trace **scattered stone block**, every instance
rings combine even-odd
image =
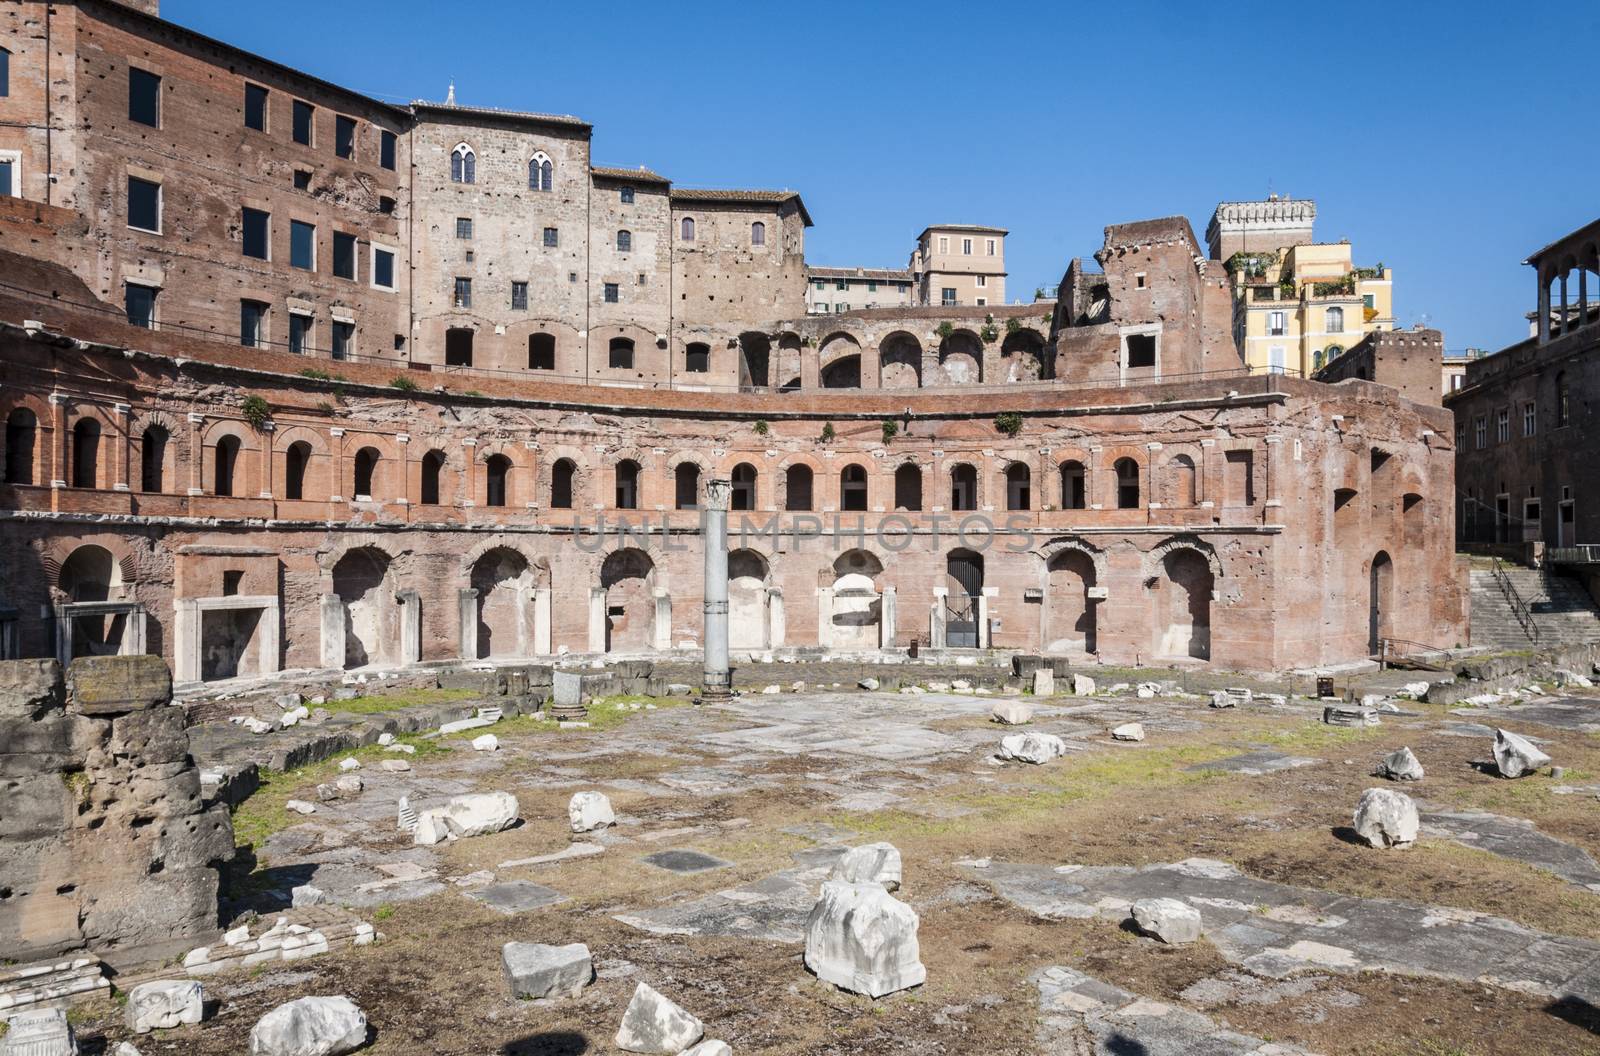
[[[1497,768],[1505,778],[1519,778],[1551,763],[1551,758],[1525,737],[1503,729],[1496,729],[1493,752]]]
[[[1138,684],[1136,688],[1136,696],[1140,699],[1153,699],[1160,691],[1161,686],[1157,683],[1148,682]]]
[[[1379,768],[1382,775],[1392,780],[1401,781],[1419,781],[1425,776],[1425,770],[1409,747],[1402,747],[1384,758]]]
[[[501,831],[515,823],[518,817],[519,805],[515,796],[505,792],[467,794],[453,797],[445,807],[426,810],[418,816],[418,825],[413,835],[416,845],[429,845],[448,839],[481,836]]]
[[[834,865],[830,879],[854,883],[874,883],[882,885],[888,891],[899,890],[902,878],[902,856],[895,846],[885,841],[851,848]]]
[[[18,1014],[10,1019],[8,1032],[0,1042],[0,1053],[4,1056],[77,1056],[76,1040],[64,1010],[57,1009],[42,1009]]]
[[[872,677],[868,677],[860,680],[857,684],[859,688],[870,691],[874,691],[880,688],[880,683],[878,679]]]
[[[335,1056],[353,1051],[366,1043],[368,1026],[365,1014],[350,998],[342,996],[307,996],[281,1005],[269,1012],[256,1023],[250,1034],[250,1056]]]
[[[136,986],[129,992],[126,1010],[127,1027],[137,1034],[145,1034],[157,1029],[168,1029],[187,1024],[199,1024],[203,1017],[203,994],[200,982],[193,980],[164,980],[143,983]]]
[[[1379,725],[1381,721],[1376,708],[1361,705],[1336,704],[1325,706],[1323,712],[1323,722],[1326,724],[1347,727],[1366,727]]]
[[[830,880],[823,884],[821,896],[809,916],[806,927],[805,963],[819,978],[840,988],[876,998],[924,983],[927,974],[920,960],[917,914],[909,906],[893,898],[880,884]]]
[[[637,987],[624,1014],[614,1043],[625,1051],[666,1056],[683,1052],[703,1038],[704,1030],[701,1021],[642,981]]]
[[[1177,899],[1163,897],[1137,900],[1131,907],[1131,916],[1141,931],[1168,944],[1185,944],[1198,940],[1202,933],[1202,917],[1198,910],[1189,904]]]
[[[412,769],[410,761],[402,759],[383,759],[380,764],[381,768],[386,771],[399,773],[408,772]]]
[[[1211,692],[1210,707],[1220,709],[1232,708],[1236,706],[1236,700],[1225,691],[1221,690],[1216,690]]]
[[[1055,678],[1053,670],[1048,667],[1039,667],[1033,672],[1032,681],[1032,691],[1035,696],[1046,697],[1054,695],[1055,691]]]
[[[352,757],[347,757],[339,762],[339,770],[347,772],[354,771],[360,769],[361,765],[360,761]]]
[[[726,1042],[715,1039],[710,1039],[702,1042],[683,1052],[680,1056],[733,1056],[733,1050]]]
[[[171,698],[172,684],[170,670],[160,656],[151,654],[78,657],[69,664],[66,674],[68,710],[82,715],[97,716],[116,716],[167,704]]]
[[[413,745],[396,742],[387,745],[384,750],[388,752],[409,755],[415,754],[417,748]]]
[[[1067,750],[1064,741],[1056,735],[1030,732],[1008,736],[1002,739],[999,753],[1000,758],[1036,764],[1042,764],[1065,754]]]
[[[1111,730],[1111,736],[1115,739],[1121,741],[1143,741],[1145,737],[1145,730],[1138,721],[1117,726]]]
[[[1409,796],[1387,788],[1369,788],[1362,794],[1354,816],[1354,826],[1358,834],[1371,846],[1377,848],[1405,848],[1415,843],[1419,828],[1419,819],[1416,806]]]
[[[291,904],[293,908],[301,908],[314,905],[326,904],[331,901],[324,891],[310,884],[294,886],[291,890]]]
[[[760,691],[764,695],[776,695],[782,692],[781,686],[777,684],[769,684]]]
[[[397,810],[397,828],[403,832],[414,832],[419,823],[418,815],[410,803],[408,796],[402,795],[399,800]]]
[[[290,799],[285,804],[285,809],[304,815],[309,815],[315,813],[317,809],[315,804],[301,800],[295,799]]]
[[[596,978],[591,955],[587,945],[576,943],[560,946],[532,943],[508,942],[503,946],[502,955],[504,973],[513,997],[532,999],[573,997]]]
[[[1020,725],[1030,723],[1033,717],[1033,708],[1021,700],[1009,699],[996,702],[991,712],[991,720],[1006,725]]]
[[[132,1043],[124,1041],[119,1043],[116,1048],[111,1051],[111,1056],[142,1056],[139,1051]]]
[[[569,803],[569,818],[572,831],[578,833],[593,831],[611,826],[616,823],[615,814],[607,796],[602,793],[594,791],[585,791],[574,794]]]
[[[1227,695],[1239,706],[1248,706],[1252,704],[1254,698],[1253,691],[1246,687],[1227,687],[1222,691]]]
[[[473,750],[483,752],[493,752],[498,750],[499,746],[497,736],[493,734],[484,734],[472,740],[471,745]]]
[[[1422,700],[1427,694],[1430,687],[1430,683],[1426,681],[1419,681],[1407,683],[1401,688],[1403,694],[1417,700]]]
[[[1095,680],[1091,677],[1080,674],[1073,674],[1072,679],[1073,694],[1077,696],[1087,696],[1094,695],[1096,691]]]
[[[338,778],[333,786],[342,795],[356,795],[362,792],[364,788],[364,782],[359,774],[349,773]]]
[[[396,742],[396,736],[391,732],[385,731],[378,736],[377,743],[380,746],[386,747]]]

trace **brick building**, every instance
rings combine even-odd
[[[365,99],[106,0],[0,11],[15,91],[0,100],[0,147],[19,156],[21,200],[0,204],[0,413],[5,422],[0,521],[0,649],[11,655],[152,652],[168,657],[185,683],[281,670],[696,648],[701,633],[698,504],[707,478],[733,481],[733,648],[1015,647],[1118,662],[1174,660],[1259,669],[1350,661],[1387,636],[1447,645],[1464,637],[1465,612],[1451,553],[1454,455],[1447,413],[1365,380],[1334,385],[1248,372],[1232,342],[1229,280],[1180,217],[1109,226],[1093,273],[1075,262],[1054,306],[933,305],[807,316],[803,238],[811,219],[794,191],[681,190],[653,172],[593,165],[590,126],[575,118],[426,103],[399,108]],[[43,40],[83,71],[44,102]]]

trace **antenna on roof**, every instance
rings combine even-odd
[[[456,105],[455,92],[455,86],[452,78],[449,84],[445,105],[453,106]]]

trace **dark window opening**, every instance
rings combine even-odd
[[[145,429],[141,438],[141,490],[148,493],[159,493],[164,491],[164,475],[167,445],[169,440],[169,433],[164,427],[153,425]]]
[[[129,120],[152,127],[160,128],[160,99],[161,77],[130,66],[129,71]]]
[[[289,317],[289,351],[294,354],[301,355],[306,354],[309,350],[311,329],[313,320],[310,316],[295,313],[291,313]]]
[[[757,470],[748,463],[740,463],[733,470],[731,476],[730,508],[735,511],[753,511],[756,507]]]
[[[394,132],[385,130],[380,132],[380,167],[391,171],[396,169],[396,148],[397,138]]]
[[[618,463],[615,472],[615,509],[637,509],[640,465],[629,458]]]
[[[312,453],[311,445],[304,441],[298,441],[290,446],[286,454],[285,467],[285,497],[287,501],[300,501],[304,500],[305,479]]]
[[[814,477],[811,469],[803,464],[789,467],[786,473],[786,499],[785,506],[787,511],[810,511],[813,507],[813,487]]]
[[[1119,509],[1134,509],[1140,507],[1140,489],[1139,466],[1132,458],[1118,459],[1114,467],[1117,483]]]
[[[356,259],[357,239],[355,235],[339,232],[333,232],[333,272],[336,277],[354,281],[356,277]]]
[[[1148,334],[1127,335],[1126,341],[1127,355],[1127,367],[1131,369],[1138,368],[1154,368],[1156,364],[1156,336]]]
[[[528,283],[515,281],[511,284],[511,306],[513,310],[526,310],[528,305]]]
[[[266,303],[244,300],[241,304],[241,344],[246,347],[264,347],[266,342],[265,325],[268,309]]]
[[[72,469],[71,486],[79,488],[93,488],[97,485],[98,451],[101,432],[98,423],[91,419],[81,419],[74,427],[72,437]]]
[[[619,252],[631,252],[632,247],[631,242],[631,232],[627,230],[622,230],[617,232],[616,241],[616,247]]]
[[[1031,474],[1029,468],[1022,463],[1014,463],[1006,470],[1007,492],[1007,510],[1013,511],[1031,510]]]
[[[454,281],[454,306],[460,308],[470,308],[472,304],[472,286],[471,279],[467,277],[457,277]]]
[[[635,200],[635,189],[631,187],[622,187],[619,192],[620,202],[623,204],[633,204]]]
[[[351,118],[339,114],[336,118],[335,147],[336,156],[343,159],[353,159],[355,151],[356,122]]]
[[[395,288],[394,263],[394,253],[387,250],[375,250],[373,258],[373,285],[382,288],[391,289]]]
[[[511,464],[509,458],[500,454],[490,455],[486,462],[486,505],[492,507],[503,507],[507,505],[507,485]]]
[[[446,366],[472,366],[473,358],[473,345],[475,333],[472,329],[462,328],[452,328],[446,331],[445,362]]]
[[[296,99],[293,104],[293,142],[309,146],[313,144],[313,119],[314,109],[310,104]]]
[[[397,202],[395,198],[388,196],[379,196],[379,213],[386,215],[394,214]]]
[[[0,47],[0,97],[9,96],[9,62],[11,54],[8,50]]]
[[[605,283],[603,290],[604,303],[618,303],[619,299],[619,286],[615,283]]]
[[[977,477],[975,468],[968,464],[960,464],[951,469],[951,509],[957,511],[974,511],[977,506]]]
[[[431,505],[439,504],[442,471],[445,463],[445,457],[441,452],[434,450],[424,455],[421,466],[421,489],[420,500],[422,504]]]
[[[917,511],[922,510],[922,472],[915,464],[907,463],[897,468],[895,474],[895,506],[896,510]]]
[[[573,505],[574,482],[576,466],[571,460],[563,458],[557,461],[552,468],[551,495],[550,504],[551,508],[570,509]]]
[[[239,596],[244,574],[244,570],[229,569],[222,572],[222,596]]]
[[[355,327],[353,323],[343,322],[334,322],[332,326],[332,334],[331,355],[334,360],[347,360],[353,357],[353,351]]]
[[[242,212],[242,249],[245,256],[257,259],[266,260],[270,259],[270,244],[269,239],[270,213],[245,207]]]
[[[356,499],[370,499],[373,493],[375,475],[380,456],[377,450],[367,446],[357,452],[354,461],[353,494]]]
[[[129,176],[128,181],[128,225],[133,228],[159,233],[161,229],[161,184]]]
[[[675,505],[677,509],[693,509],[699,506],[700,467],[692,462],[684,461],[675,468]]]
[[[7,418],[6,429],[5,483],[30,485],[34,483],[34,466],[37,435],[37,419],[33,412],[25,408],[15,408]]]
[[[547,227],[543,229],[543,245],[547,248],[554,248],[558,247],[558,229],[553,227]]]
[[[618,337],[610,339],[608,353],[608,367],[615,369],[632,369],[634,365],[634,342],[627,338]]]
[[[306,191],[310,189],[311,182],[313,174],[310,170],[296,169],[293,173],[293,185],[296,190]]]
[[[125,286],[125,305],[127,320],[131,325],[153,329],[155,325],[155,306],[157,290],[152,287],[129,283]]]
[[[840,480],[840,509],[849,512],[865,512],[868,507],[868,487],[866,470],[860,465],[851,464],[843,469]]]
[[[1084,509],[1086,505],[1086,494],[1085,471],[1083,465],[1076,461],[1066,461],[1060,465],[1062,500],[1062,508],[1067,509]]]
[[[269,96],[268,89],[254,84],[245,84],[245,95],[244,120],[247,128],[265,132],[267,128],[268,100]]]
[[[235,481],[235,473],[240,445],[238,438],[233,436],[223,436],[214,447],[213,470],[213,493],[218,496],[233,496]]]
[[[709,371],[710,346],[703,343],[692,343],[686,347],[686,371],[690,373],[705,373]]]
[[[528,370],[555,370],[556,341],[552,334],[541,332],[528,335]]]
[[[301,221],[291,220],[291,267],[311,271],[315,271],[315,253],[316,231],[315,225]]]

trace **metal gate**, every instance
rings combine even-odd
[[[946,645],[950,648],[977,648],[979,644],[978,621],[978,598],[982,595],[983,579],[983,558],[972,551],[958,550],[951,553],[947,559],[947,575],[949,579],[950,590],[945,606]]]

